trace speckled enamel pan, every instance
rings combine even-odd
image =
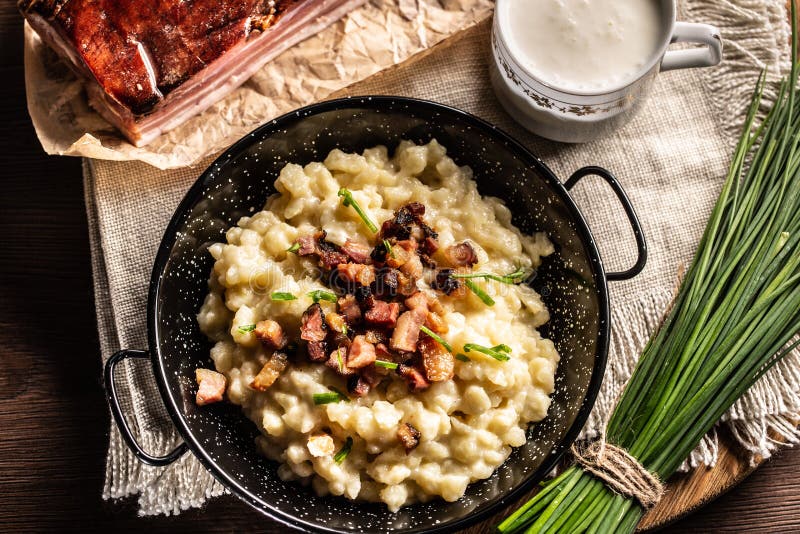
[[[274,520],[299,529],[322,532],[454,532],[486,518],[519,499],[549,472],[578,435],[595,401],[604,371],[609,343],[609,308],[607,280],[625,280],[641,272],[646,260],[646,248],[639,222],[622,188],[608,171],[595,167],[580,168],[563,185],[542,161],[504,133],[470,114],[432,102],[398,97],[376,96],[335,100],[309,106],[283,116],[253,131],[220,156],[196,181],[178,207],[164,235],[153,267],[147,311],[149,350],[122,350],[109,359],[105,369],[105,382],[111,410],[127,444],[144,464],[167,465],[190,450],[229,491]],[[390,513],[384,505],[352,502],[340,497],[316,497],[310,489],[278,478],[276,464],[259,455],[254,444],[257,428],[234,406],[223,403],[199,409],[194,404],[194,369],[213,365],[209,357],[210,344],[199,329],[195,318],[206,293],[212,258],[207,249],[211,243],[224,240],[224,232],[246,214],[262,209],[281,168],[288,162],[304,163],[322,160],[334,147],[353,153],[382,143],[392,150],[402,138],[425,144],[435,137],[458,164],[471,166],[481,194],[502,198],[513,214],[513,223],[527,233],[544,230],[556,246],[556,254],[547,257],[530,284],[541,294],[551,313],[551,320],[541,333],[554,341],[561,356],[552,403],[547,417],[529,428],[527,441],[490,478],[470,485],[465,496],[454,503],[435,500]],[[128,357],[149,358],[164,404],[185,443],[160,458],[142,450],[126,423],[113,385],[114,366]],[[599,175],[614,189],[633,228],[639,250],[637,264],[626,272],[606,273],[588,225],[567,191],[586,175]]]

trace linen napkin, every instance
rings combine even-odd
[[[725,41],[725,60],[718,68],[666,72],[658,78],[650,98],[634,121],[609,138],[583,145],[562,145],[540,139],[517,126],[496,102],[488,81],[489,20],[433,48],[424,58],[391,69],[348,88],[346,94],[395,94],[431,99],[469,111],[507,131],[541,157],[563,180],[583,165],[600,165],[614,172],[625,187],[643,223],[651,254],[644,272],[631,281],[611,283],[612,321],[611,354],[602,390],[583,435],[596,435],[635,363],[638,354],[670,303],[681,266],[688,265],[720,188],[759,71],[769,66],[768,102],[774,95],[774,82],[788,65],[789,29],[783,0],[687,0],[680,5],[680,20],[717,24]],[[161,171],[142,163],[85,160],[84,177],[99,331],[104,359],[121,347],[146,347],[145,319],[147,286],[152,263],[165,226],[185,191],[209,162],[209,158],[195,167]],[[127,449],[114,426],[111,431],[104,498],[139,495],[140,514],[168,514],[196,506],[225,491],[190,453],[166,468],[143,467]],[[800,417],[800,357],[794,353],[769,373],[727,413],[722,424],[729,426],[744,451],[767,457],[778,445],[769,436],[780,436],[782,443],[795,443],[799,438],[792,421]],[[164,452],[180,441],[161,403],[148,364],[129,364],[120,369],[118,381],[131,425],[145,449]],[[622,270],[634,262],[635,245],[616,199],[601,180],[584,180],[572,194],[588,219],[608,270]],[[714,464],[718,446],[714,431],[703,440],[686,465]]]

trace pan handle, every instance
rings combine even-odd
[[[104,372],[104,380],[106,395],[112,414],[125,442],[141,463],[153,466],[165,466],[171,464],[184,454],[188,448],[185,442],[177,446],[174,450],[163,456],[154,456],[146,452],[136,441],[123,414],[117,394],[114,378],[114,370],[117,364],[128,358],[143,359],[149,359],[148,351],[124,349],[117,352],[109,358],[105,365]]]
[[[612,173],[602,167],[594,166],[586,166],[574,172],[564,185],[567,190],[571,190],[584,176],[595,175],[605,180],[613,190],[620,201],[631,225],[636,241],[638,252],[638,257],[634,266],[627,270],[619,272],[612,272],[606,273],[607,280],[614,281],[628,280],[639,274],[643,269],[647,260],[647,246],[640,222],[628,197],[621,185]]]

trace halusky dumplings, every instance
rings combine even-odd
[[[502,362],[479,352],[469,352],[469,361],[456,360],[454,379],[435,383],[422,392],[411,392],[402,378],[390,377],[363,397],[315,406],[312,396],[346,388],[343,379],[326,366],[300,360],[291,363],[265,392],[249,387],[271,354],[246,327],[265,319],[277,320],[291,339],[297,339],[302,315],[311,303],[308,292],[329,289],[320,281],[315,263],[287,251],[298,238],[325,229],[329,241],[342,246],[348,238],[374,247],[373,235],[352,208],[343,205],[337,193],[345,186],[374,222],[385,221],[401,206],[413,201],[426,205],[425,221],[436,230],[442,248],[468,239],[478,256],[477,270],[502,273],[535,268],[553,249],[545,235],[524,236],[512,226],[509,210],[497,199],[480,197],[469,168],[457,166],[436,141],[420,146],[403,141],[390,159],[385,147],[374,147],[359,155],[333,150],[324,162],[285,166],[275,184],[279,194],[270,197],[264,210],[243,218],[227,232],[227,242],[214,244],[210,250],[216,261],[209,281],[210,291],[197,318],[202,329],[215,343],[211,355],[217,370],[228,378],[227,399],[240,406],[263,434],[256,440],[262,453],[280,463],[279,476],[311,484],[316,492],[385,503],[392,510],[437,496],[452,502],[462,496],[470,482],[489,477],[515,447],[524,444],[527,424],[546,417],[559,357],[552,342],[541,337],[536,328],[548,320],[548,312],[538,295],[528,286],[479,281],[496,304],[488,306],[472,292],[460,298],[440,297],[449,331],[441,336],[459,353],[468,342],[489,347],[504,344],[511,348],[510,359]],[[419,445],[407,452],[397,437],[398,427],[407,423],[419,432]],[[350,453],[338,463],[335,451],[339,451],[352,439]],[[274,300],[269,296],[276,291],[298,296],[293,300]]]

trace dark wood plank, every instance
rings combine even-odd
[[[177,517],[137,518],[134,498],[111,504],[100,499],[109,421],[100,383],[100,360],[92,296],[91,277],[79,160],[47,156],[42,152],[29,121],[24,96],[22,60],[22,25],[12,1],[6,0],[0,4],[0,110],[0,174],[3,188],[0,201],[0,352],[0,529],[11,531],[113,530],[124,531],[189,531],[284,530],[230,496],[217,499],[200,510],[190,510]],[[672,532],[745,531],[770,532],[800,531],[800,451],[790,449],[764,465],[734,490],[695,514],[665,529]]]

